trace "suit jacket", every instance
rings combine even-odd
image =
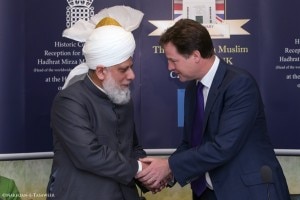
[[[206,172],[210,172],[209,173],[217,199],[226,200],[256,200],[267,199],[267,193],[270,192],[270,199],[275,200],[285,200],[290,199],[287,185],[283,172],[274,152],[267,133],[266,121],[264,111],[264,107],[258,86],[253,78],[250,74],[239,68],[227,64],[221,60],[214,78],[208,96],[204,116],[204,126],[202,144],[195,148],[191,148],[191,141],[192,125],[195,107],[196,91],[196,85],[195,81],[191,81],[186,88],[185,101],[184,126],[184,132],[183,139],[181,144],[169,159],[171,169],[177,181],[183,186],[198,178]],[[264,165],[270,166],[272,175],[268,190],[266,182],[262,177],[261,170]]]
[[[20,194],[16,185],[14,181],[14,180],[1,176],[0,177],[0,199],[7,200],[20,200]]]
[[[111,102],[108,97],[93,84],[87,76],[85,79],[77,82],[59,92],[54,101],[51,113],[51,125],[53,130],[54,152],[53,164],[50,178],[47,189],[48,199],[69,200],[81,200],[85,199],[94,200],[104,199],[111,200],[138,200],[139,198],[134,178],[138,169],[137,159],[145,156],[145,153],[138,143],[135,130],[132,101],[125,105],[117,105]]]

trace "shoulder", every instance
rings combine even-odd
[[[226,61],[221,60],[217,71],[216,76],[223,76],[223,84],[224,82],[226,83],[246,82],[254,84],[256,84],[256,81],[252,74],[250,73],[245,69],[234,65],[230,65],[225,62]]]
[[[15,187],[15,183],[13,179],[5,178],[7,177],[0,176],[0,187],[2,191],[5,189],[9,190],[11,188]]]
[[[220,59],[219,69],[220,68],[224,68],[225,71],[230,74],[234,74],[236,76],[241,76],[248,77],[252,79],[254,77],[247,71],[248,70],[239,66],[234,65],[226,63],[223,59]]]
[[[84,88],[84,86],[80,83],[83,81],[79,81],[62,90],[57,93],[53,100],[52,105],[52,111],[57,110],[61,111],[62,110],[70,110],[68,109],[76,110],[79,108],[85,107],[87,103],[88,99],[88,90]]]
[[[15,182],[11,179],[7,178],[3,176],[0,176],[0,181],[1,185],[3,183],[8,183]]]
[[[84,82],[80,80],[64,89],[59,91],[55,97],[55,101],[56,100],[63,98],[69,98],[73,99],[74,98],[83,97],[87,90],[84,85],[83,83]]]
[[[230,94],[235,95],[238,93],[247,93],[258,94],[259,92],[259,88],[257,83],[255,79],[252,74],[249,73],[246,69],[232,65],[230,65],[221,60],[216,74],[214,78],[213,85],[212,87],[222,93]]]

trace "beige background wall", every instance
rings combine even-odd
[[[23,200],[45,200],[45,192],[51,167],[52,159],[42,159],[40,160],[32,160],[10,161],[0,161],[0,175],[10,178],[14,179],[19,189],[20,193],[24,196]],[[287,179],[291,195],[292,194],[300,194],[300,157],[292,156],[277,156],[283,168],[285,175]],[[191,196],[190,187],[186,185],[183,189],[177,184],[172,188],[168,188],[159,193],[155,194],[148,193],[144,195],[147,200],[191,200]]]

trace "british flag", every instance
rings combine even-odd
[[[216,19],[218,23],[222,23],[225,18],[225,0],[216,0]],[[182,18],[183,10],[183,0],[173,0],[173,20],[178,20]]]

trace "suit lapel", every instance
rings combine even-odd
[[[220,63],[217,70],[215,75],[207,98],[207,102],[205,107],[204,120],[204,130],[206,129],[207,121],[213,105],[219,93],[219,88],[224,78],[226,70],[226,66],[227,64],[222,60],[220,60]]]

